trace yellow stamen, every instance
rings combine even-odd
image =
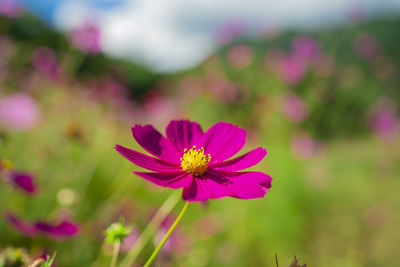
[[[180,159],[181,161],[181,166],[183,170],[195,176],[198,176],[203,174],[208,168],[208,164],[210,161],[211,157],[209,154],[207,155],[204,154],[204,149],[202,146],[201,149],[196,149],[196,146],[192,146],[194,147],[190,149],[184,149],[184,153],[182,158]]]

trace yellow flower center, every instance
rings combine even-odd
[[[207,155],[204,154],[204,149],[202,146],[201,149],[196,149],[196,146],[192,146],[194,147],[188,150],[184,148],[184,153],[182,158],[180,158],[181,162],[181,166],[183,170],[195,176],[197,176],[201,175],[208,169],[208,165],[207,165],[210,161],[211,157],[209,154]]]

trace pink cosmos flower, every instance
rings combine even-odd
[[[135,125],[132,129],[132,133],[137,142],[148,152],[157,158],[118,145],[114,147],[123,156],[135,164],[153,172],[133,172],[136,174],[160,186],[177,189],[183,188],[182,199],[189,201],[205,201],[212,198],[232,197],[243,199],[262,198],[271,186],[272,177],[262,172],[238,172],[260,162],[267,154],[266,149],[259,147],[239,157],[228,160],[238,152],[244,146],[246,139],[246,131],[234,125],[223,122],[217,123],[205,132],[202,131],[201,127],[198,123],[185,120],[171,121],[166,129],[166,138],[150,125]]]
[[[61,68],[58,63],[55,52],[51,49],[47,47],[38,47],[34,52],[32,56],[32,63],[34,67],[52,81],[56,81],[59,79],[61,72]]]
[[[246,28],[247,28],[246,24],[243,20],[239,19],[233,19],[224,23],[218,27],[217,28],[215,32],[215,38],[217,43],[221,45],[224,45],[229,43],[239,37],[246,33]]]
[[[33,194],[36,192],[36,188],[34,184],[34,180],[33,176],[27,173],[16,172],[12,171],[10,174],[10,179],[14,185],[24,191],[29,194]]]
[[[282,63],[282,68],[281,72],[282,72],[283,79],[286,83],[291,85],[299,83],[303,78],[306,72],[306,66],[304,62],[298,58],[297,58],[293,56],[288,56]]]
[[[234,47],[230,49],[227,56],[230,63],[233,67],[238,68],[243,68],[249,66],[253,60],[253,52],[249,45],[242,44]]]
[[[284,100],[283,107],[283,111],[286,117],[293,122],[298,123],[304,122],[307,118],[309,113],[309,110],[306,104],[301,98],[294,94],[289,94]]]
[[[11,224],[15,229],[24,235],[34,237],[40,234],[43,234],[50,238],[55,239],[60,239],[73,236],[77,234],[80,228],[76,224],[66,220],[61,221],[60,223],[51,223],[39,221],[34,223],[29,223],[22,220],[19,217],[12,213],[7,213],[6,218],[7,222]]]
[[[0,15],[2,15],[6,17],[13,18],[21,16],[23,13],[23,9],[21,5],[15,0],[0,0]]]
[[[97,26],[92,23],[86,23],[71,31],[69,35],[70,41],[79,49],[84,52],[89,53],[97,53],[101,52],[101,47],[100,42],[101,34],[100,30]]]
[[[19,93],[5,97],[0,100],[0,126],[2,126],[9,130],[15,130],[13,131],[23,130],[27,130],[35,126],[37,122],[40,112],[38,107],[34,99],[28,95],[23,93]]]

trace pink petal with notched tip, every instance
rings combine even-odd
[[[155,129],[150,125],[140,126],[142,125],[135,125],[132,129],[132,133],[135,139],[146,151],[159,158],[168,162],[180,164],[180,160],[179,160],[182,155],[178,152],[174,144],[169,140],[164,137]]]
[[[184,148],[188,149],[192,148],[192,146],[197,144],[198,140],[200,139],[203,134],[201,127],[198,123],[192,122],[185,120],[179,121],[171,121],[166,129],[166,134],[168,139],[174,144],[177,149],[178,153],[184,154]]]

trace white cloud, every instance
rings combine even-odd
[[[225,21],[234,18],[240,18],[253,28],[272,23],[274,27],[282,28],[289,27],[320,27],[327,23],[338,23],[344,21],[346,11],[350,5],[349,0],[309,0],[305,1],[291,0],[154,0],[138,0],[130,1],[108,10],[100,10],[83,1],[74,0],[65,2],[59,8],[55,15],[55,22],[60,28],[69,29],[89,19],[96,20],[101,28],[102,32],[102,42],[105,52],[120,57],[127,57],[144,62],[159,71],[172,71],[186,68],[198,63],[214,50],[216,45],[213,39],[213,34],[216,27]],[[379,4],[379,0],[358,1],[368,10]],[[399,9],[398,1],[394,0],[386,0],[386,6]]]

